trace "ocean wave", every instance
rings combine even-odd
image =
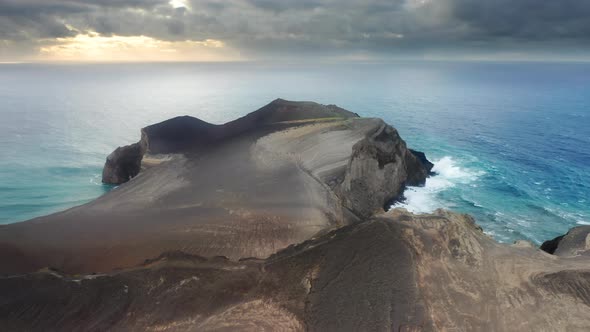
[[[527,240],[540,245],[545,239],[543,238],[538,238],[537,231],[534,226],[534,221],[522,215],[506,214],[498,211],[494,212],[489,212],[485,213],[485,217],[481,219],[481,224],[484,228],[484,233],[493,236],[498,242],[505,243],[512,243],[516,240]]]
[[[485,207],[478,202],[478,201],[465,197],[464,195],[460,195],[460,200],[465,204],[474,208],[478,208],[482,209]]]
[[[486,173],[482,171],[476,171],[458,166],[458,163],[450,156],[446,156],[435,162],[432,171],[437,174],[428,178],[424,186],[420,187],[408,187],[404,193],[404,201],[393,204],[390,208],[395,208],[402,207],[413,213],[429,213],[439,208],[451,207],[447,203],[439,199],[438,195],[442,192],[461,184],[468,184],[478,179],[482,175]]]
[[[561,210],[562,209],[554,208],[545,208],[543,209],[547,211],[558,216],[559,218],[568,222],[573,223],[580,225],[590,225],[590,219],[585,215],[581,213],[570,212]]]

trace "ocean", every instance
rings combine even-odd
[[[33,64],[0,64],[0,224],[18,222],[85,203],[109,191],[113,188],[99,183],[105,157],[116,147],[138,141],[142,127],[180,115],[191,115],[213,123],[223,123],[255,110],[278,97],[293,100],[308,100],[338,105],[366,117],[380,117],[397,128],[410,147],[425,152],[434,163],[437,175],[427,180],[425,187],[409,188],[405,193],[405,200],[395,205],[420,213],[446,208],[473,215],[486,232],[500,241],[510,243],[521,238],[537,244],[561,234],[573,226],[590,224],[590,63],[416,62],[377,64],[283,65],[257,63],[161,64],[75,64],[55,65]]]

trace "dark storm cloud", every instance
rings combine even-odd
[[[493,38],[500,37],[524,40],[548,40],[562,38],[582,39],[586,41],[590,40],[590,1],[580,0],[560,0],[548,1],[526,0],[500,0],[488,1],[466,0],[449,0],[453,10],[453,16],[457,19],[470,25],[475,32],[474,37]]]
[[[186,40],[218,39],[252,57],[295,54],[344,54],[348,52],[360,52],[383,55],[442,50],[497,49],[551,49],[558,48],[585,49],[590,47],[590,1],[576,0],[355,0],[188,0],[189,8],[174,8],[165,0],[0,0],[0,44],[0,48],[19,42],[22,47],[28,41],[33,51],[40,39],[71,36],[84,31],[95,31],[104,35],[144,35],[165,40]]]
[[[167,5],[167,1],[161,0],[100,0],[94,1],[86,0],[0,0],[0,39],[12,41],[21,41],[28,38],[32,42],[40,38],[49,38],[66,37],[75,35],[75,31],[70,30],[66,25],[71,20],[85,21],[102,16],[106,17],[110,11],[117,15],[123,10],[134,9],[151,9],[158,5]]]

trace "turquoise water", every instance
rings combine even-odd
[[[472,214],[488,233],[505,242],[526,238],[537,243],[562,233],[572,226],[590,223],[590,182],[588,178],[590,159],[590,64],[556,63],[461,63],[401,62],[387,65],[284,66],[256,64],[155,64],[113,65],[0,65],[0,224],[15,222],[46,214],[84,203],[108,191],[110,187],[100,184],[100,174],[105,156],[118,146],[137,141],[141,127],[178,115],[189,114],[214,123],[222,123],[250,112],[276,98],[334,103],[365,116],[380,117],[397,127],[410,146],[426,152],[439,175],[428,180],[425,187],[408,189],[405,202],[398,204],[416,212],[429,212],[441,206]]]

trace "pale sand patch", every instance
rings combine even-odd
[[[253,331],[303,331],[304,327],[297,317],[277,304],[271,301],[259,299],[234,306],[227,309],[222,312],[212,316],[207,319],[197,327],[197,330],[230,330]]]
[[[165,162],[173,160],[173,159],[182,157],[182,155],[178,154],[154,154],[156,155],[149,154],[145,154],[142,159],[141,164],[142,169],[153,167],[161,164]]]

